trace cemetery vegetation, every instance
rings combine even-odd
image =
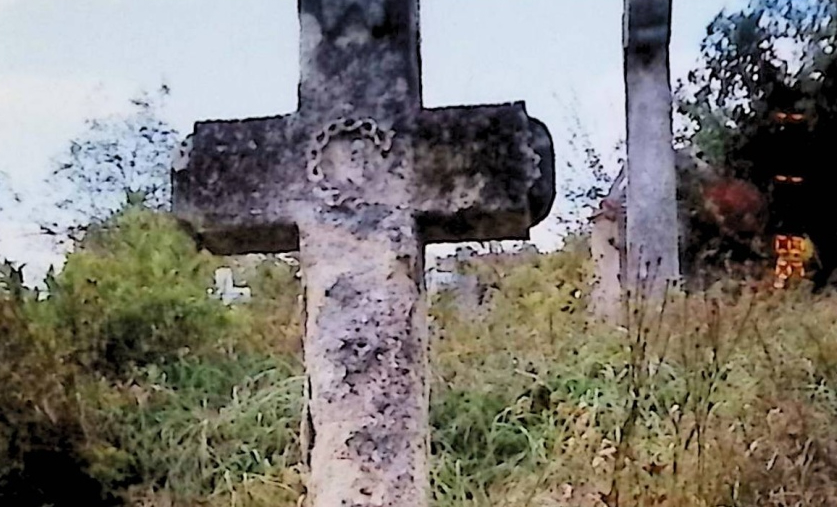
[[[752,190],[769,199],[774,176],[789,174],[802,177],[802,190],[789,206],[811,217],[804,230],[821,251],[824,272],[834,268],[834,240],[827,217],[831,212],[831,196],[837,181],[827,161],[833,158],[833,140],[837,134],[837,3],[831,0],[750,0],[741,8],[722,11],[712,21],[701,44],[699,63],[677,86],[678,143],[694,149],[712,169],[699,176],[681,170],[680,197],[683,221],[692,232],[683,240],[685,266],[726,267],[729,262],[758,265],[760,270],[773,260],[771,226]],[[717,198],[723,194],[729,195],[730,203]]]
[[[463,305],[452,290],[432,295],[429,323],[432,341],[431,473],[434,507],[832,506],[837,501],[837,294],[812,295],[806,281],[782,291],[770,290],[770,280],[737,281],[727,277],[699,292],[684,294],[672,290],[662,311],[651,310],[637,295],[625,303],[626,327],[616,328],[592,322],[586,307],[592,268],[585,233],[576,233],[559,252],[536,255],[493,255],[462,262],[459,269],[479,279],[480,305]],[[45,291],[24,286],[21,266],[5,262],[0,269],[0,504],[18,507],[109,506],[152,507],[293,507],[305,490],[299,438],[302,392],[300,285],[296,268],[270,255],[259,259],[221,258],[202,252],[166,211],[168,150],[175,133],[141,100],[128,123],[92,123],[90,136],[79,138],[55,176],[70,184],[70,194],[85,193],[82,209],[63,201],[72,223],[45,223],[56,235],[81,229],[62,271],[48,274]],[[770,142],[755,126],[766,115],[767,75],[746,79],[758,67],[792,81],[788,68],[758,65],[775,57],[767,49],[795,22],[794,40],[815,40],[803,69],[816,70],[798,84],[813,95],[820,114],[831,112],[835,30],[833,1],[756,0],[739,14],[727,12],[714,21],[704,47],[704,63],[680,90],[679,105],[691,123],[679,140],[700,149],[714,167],[730,166],[743,179],[746,148]],[[249,303],[226,306],[210,292],[215,268],[232,264],[236,279],[246,281],[253,294]],[[595,151],[581,142],[584,159],[601,189],[588,197],[592,203],[609,182]],[[773,15],[761,23],[758,8]]]
[[[803,288],[777,292],[750,291],[730,282],[698,295],[671,294],[664,312],[649,311],[638,297],[626,307],[630,324],[617,329],[589,322],[585,304],[591,267],[585,236],[578,235],[561,252],[537,255],[494,255],[463,262],[458,269],[478,276],[482,303],[463,311],[454,292],[441,291],[432,300],[432,487],[435,506],[683,506],[831,505],[837,496],[833,479],[837,471],[837,322],[834,295],[812,296]],[[299,282],[294,267],[272,257],[245,262],[202,253],[166,212],[131,205],[88,232],[59,274],[48,277],[48,296],[24,286],[17,266],[4,265],[0,315],[0,501],[4,505],[293,506],[304,491],[298,433],[303,383],[300,344]],[[208,293],[215,267],[233,262],[237,278],[246,280],[254,292],[250,303],[226,306]]]
[[[107,117],[87,119],[82,133],[69,141],[66,151],[55,162],[55,168],[43,184],[46,195],[53,205],[39,208],[37,213],[40,228],[60,244],[79,240],[90,226],[100,223],[127,204],[141,204],[151,209],[169,210],[171,199],[171,155],[178,142],[179,132],[163,118],[161,114],[171,89],[164,83],[154,93],[144,92],[130,100],[130,107],[124,112]]]

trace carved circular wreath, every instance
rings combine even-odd
[[[381,129],[373,118],[358,119],[339,118],[329,123],[313,137],[307,156],[308,163],[306,168],[308,180],[316,184],[314,191],[317,196],[323,199],[328,206],[338,206],[344,203],[350,196],[342,195],[340,190],[335,186],[327,182],[324,171],[321,166],[323,151],[332,139],[342,134],[357,132],[364,138],[371,140],[383,156],[387,155],[392,147],[392,141],[395,135],[395,131]]]

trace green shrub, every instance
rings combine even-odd
[[[137,208],[128,208],[98,228],[91,230],[68,260],[64,269],[51,285],[48,305],[54,313],[54,324],[65,331],[65,337],[74,347],[74,358],[79,364],[110,376],[123,377],[134,366],[169,361],[186,351],[214,345],[233,327],[231,313],[207,294],[218,260],[196,250],[193,242],[168,215]]]
[[[56,329],[37,320],[44,306],[20,292],[10,291],[5,295],[0,295],[0,385],[4,386],[0,394],[0,504],[30,507],[70,505],[74,501],[90,505],[112,506],[117,499],[105,492],[101,484],[87,472],[88,462],[82,455],[86,429],[79,418],[80,408],[74,393],[81,372],[69,359],[70,353]],[[67,498],[67,491],[72,491],[72,499]]]
[[[111,444],[104,453],[90,452],[91,447],[102,440],[95,411],[131,380],[137,367],[162,367],[211,353],[223,336],[234,335],[239,329],[231,312],[206,294],[217,260],[196,251],[193,243],[167,215],[131,207],[92,231],[69,257],[63,273],[48,279],[49,299],[39,302],[36,294],[22,287],[14,269],[3,270],[0,294],[0,381],[5,388],[0,395],[0,496],[19,505],[82,503],[116,502],[121,489],[144,478],[133,458],[125,459],[126,451]],[[122,456],[124,463],[111,469],[108,480],[94,481],[104,462]],[[91,388],[105,382],[102,389]]]

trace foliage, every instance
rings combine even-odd
[[[193,349],[212,344],[221,337],[231,318],[217,302],[207,297],[207,289],[219,261],[204,253],[197,252],[191,239],[167,215],[146,211],[140,206],[130,206],[102,225],[92,229],[69,258],[61,274],[50,286],[50,298],[47,303],[75,346],[74,357],[81,365],[109,375],[122,374],[133,366],[168,360]]]
[[[301,411],[301,380],[295,369],[277,360],[256,356],[232,358],[225,357],[184,359],[163,367],[145,367],[131,385],[115,389],[108,386],[99,386],[98,392],[107,396],[98,409],[97,418],[102,426],[99,442],[86,449],[95,465],[94,474],[109,485],[119,484],[129,473],[142,478],[142,482],[129,491],[135,499],[161,492],[189,505],[206,497],[235,495],[242,483],[255,478],[269,479],[273,475],[289,469],[298,462],[297,430]]]
[[[300,301],[301,289],[299,267],[275,256],[267,256],[254,263],[237,262],[231,258],[229,263],[242,279],[247,281],[252,293],[252,300],[245,306],[238,309],[239,322],[247,327],[239,339],[239,344],[247,343],[250,348],[280,355],[297,354],[301,352],[300,331],[302,327]]]
[[[752,139],[769,119],[769,113],[777,107],[790,107],[777,95],[789,87],[799,86],[812,100],[807,107],[818,107],[829,118],[837,111],[831,104],[835,99],[833,87],[837,30],[837,5],[827,0],[751,0],[747,7],[738,12],[722,12],[711,23],[701,47],[701,66],[690,72],[687,81],[678,86],[679,109],[690,124],[683,134],[702,150],[714,165],[736,164],[733,152]]]
[[[0,265],[0,293],[9,298],[15,301],[21,301],[30,292],[24,284],[23,266],[18,266],[7,260]]]
[[[440,293],[433,302],[432,471],[434,504],[438,506],[616,506],[676,505],[785,505],[783,498],[799,498],[803,505],[828,505],[837,493],[833,489],[837,375],[837,337],[831,296],[813,299],[802,291],[734,298],[716,290],[699,297],[674,295],[662,316],[643,308],[640,300],[629,327],[617,331],[588,323],[585,313],[590,264],[585,237],[577,237],[557,254],[495,255],[469,261],[462,270],[477,277],[486,294],[478,309],[460,307],[456,296]],[[198,251],[167,215],[130,207],[89,233],[61,273],[52,277],[48,300],[23,290],[16,298],[7,289],[0,303],[0,380],[6,388],[0,396],[0,500],[23,506],[84,504],[151,506],[294,505],[302,490],[298,437],[301,391],[299,352],[289,337],[299,338],[296,270],[269,258],[235,265],[258,294],[254,303],[228,308],[206,294],[211,268],[219,262]],[[130,335],[110,323],[139,314],[143,332]],[[118,365],[109,363],[106,343],[131,342],[142,347],[123,347]],[[255,304],[263,294],[276,300],[271,304]],[[280,303],[285,317],[275,318]],[[259,338],[244,339],[256,329]]]
[[[77,138],[71,141],[68,152],[60,160],[46,185],[58,195],[55,219],[41,224],[48,232],[62,236],[68,233],[72,236],[92,223],[98,223],[106,219],[126,204],[142,204],[149,208],[161,210],[169,209],[171,196],[170,180],[171,154],[177,142],[177,131],[160,117],[165,98],[171,91],[163,84],[155,97],[145,93],[131,101],[133,110],[130,114],[86,121],[87,130]]]
[[[563,108],[565,119],[562,140],[566,145],[567,153],[563,161],[565,165],[559,189],[569,207],[562,211],[559,221],[568,236],[588,231],[590,215],[598,208],[601,199],[609,193],[615,177],[624,164],[625,144],[623,139],[614,146],[606,150],[596,145],[588,127],[582,120],[577,100],[574,96]]]
[[[832,505],[835,492],[829,476],[836,471],[830,457],[835,413],[829,400],[833,381],[835,326],[830,314],[832,297],[812,300],[804,291],[732,298],[714,289],[703,296],[674,296],[662,315],[654,314],[639,301],[632,303],[632,323],[623,331],[588,325],[572,309],[581,307],[571,293],[548,298],[556,269],[565,284],[583,289],[584,272],[577,256],[559,254],[499,271],[489,282],[497,285],[483,321],[458,313],[448,298],[433,310],[437,331],[434,417],[437,505],[588,505],[592,506],[699,505],[787,505],[785,498],[802,499],[800,505]],[[523,278],[532,287],[528,293],[517,293],[514,287]],[[528,300],[533,302],[523,319],[514,307]]]
[[[233,314],[205,295],[217,260],[196,251],[192,240],[178,229],[172,218],[134,206],[126,209],[92,231],[69,258],[62,273],[48,276],[48,299],[22,286],[21,269],[8,263],[3,267],[0,305],[3,309],[0,372],[5,391],[0,402],[0,459],[6,468],[0,471],[0,498],[14,500],[17,506],[66,501],[60,481],[50,481],[50,474],[61,473],[80,486],[79,498],[86,502],[110,495],[89,473],[94,465],[83,452],[97,423],[86,418],[97,402],[80,396],[90,384],[102,381],[115,386],[128,381],[137,367],[162,367],[197,353],[205,356],[218,347],[217,341],[238,329]],[[63,462],[65,469],[50,469],[47,462]]]
[[[86,464],[77,450],[84,431],[77,416],[78,406],[74,393],[80,369],[67,361],[70,354],[70,344],[63,337],[60,328],[45,323],[40,319],[47,314],[44,305],[26,293],[19,281],[19,269],[7,265],[13,276],[6,276],[5,290],[0,292],[0,381],[4,387],[0,400],[0,502],[27,507],[38,507],[59,502],[69,489],[75,489],[75,498],[82,502],[98,502],[102,505],[111,505],[99,484],[85,472]]]
[[[701,47],[701,62],[677,88],[677,101],[684,127],[679,134],[679,142],[695,147],[714,169],[715,180],[699,182],[688,190],[698,212],[711,204],[705,194],[714,186],[727,189],[748,184],[763,196],[767,212],[756,221],[762,225],[743,234],[730,234],[714,222],[691,216],[685,254],[686,265],[701,266],[696,271],[747,271],[766,268],[765,261],[772,257],[770,236],[794,210],[810,218],[805,229],[827,264],[832,262],[829,244],[831,233],[823,229],[816,217],[829,212],[830,191],[837,180],[822,164],[832,153],[831,141],[837,131],[837,89],[834,85],[837,68],[837,4],[829,0],[751,0],[740,10],[720,13],[710,24]],[[775,200],[774,174],[790,174],[803,177],[804,184],[796,197],[791,196],[787,202]],[[781,118],[797,114],[803,119],[790,122]],[[744,211],[743,199],[735,199],[739,213]]]

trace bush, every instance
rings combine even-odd
[[[6,265],[0,298],[0,380],[5,388],[0,397],[0,497],[21,505],[76,503],[94,505],[115,503],[121,489],[144,478],[132,461],[127,468],[116,467],[107,481],[93,480],[104,456],[89,452],[91,444],[101,439],[96,409],[123,386],[131,383],[138,367],[167,367],[180,360],[213,353],[222,337],[235,333],[238,328],[232,313],[206,295],[217,260],[196,250],[190,238],[178,229],[173,219],[163,214],[130,207],[90,233],[70,256],[62,273],[48,279],[49,297],[45,302],[23,287],[15,270]],[[124,450],[114,449],[106,459],[125,454]],[[102,389],[92,389],[104,382]]]
[[[79,418],[79,404],[73,395],[80,370],[68,361],[69,352],[54,328],[40,323],[38,304],[20,291],[10,291],[0,297],[0,383],[3,387],[0,397],[0,504],[27,507],[40,507],[44,505],[70,505],[72,500],[89,505],[113,506],[116,498],[105,493],[100,483],[87,473],[88,462],[82,454],[85,429]],[[67,491],[73,491],[72,499],[67,498]]]
[[[54,323],[64,330],[65,339],[73,345],[74,360],[85,367],[115,378],[124,377],[133,366],[170,361],[187,351],[215,345],[233,325],[231,314],[217,301],[206,297],[218,260],[205,253],[197,252],[191,240],[168,215],[137,208],[127,208],[102,226],[91,230],[73,254],[69,256],[64,270],[50,285],[50,297],[47,304],[54,313]]]

